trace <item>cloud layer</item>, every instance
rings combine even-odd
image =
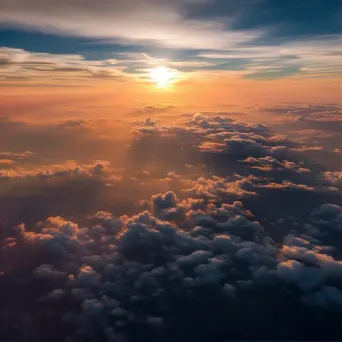
[[[39,30],[68,34],[92,37],[133,41],[157,42],[163,45],[182,48],[186,48],[190,46],[194,48],[226,48],[239,41],[248,41],[256,34],[245,32],[232,32],[226,31],[224,25],[214,21],[189,19],[184,15],[187,9],[205,2],[204,0],[194,1],[178,0],[173,2],[149,0],[139,1],[132,0],[126,1],[113,1],[103,0],[95,4],[91,1],[84,2],[64,1],[58,3],[37,0],[32,2],[28,5],[25,1],[17,2],[5,1],[1,8],[0,17],[2,22],[30,27]]]
[[[309,128],[300,130],[308,121],[291,120],[291,128],[284,132],[277,131],[278,126],[245,122],[223,115],[195,113],[166,119],[149,117],[131,124],[132,136],[128,139],[111,133],[128,124],[98,120],[73,120],[42,125],[3,118],[4,150],[0,152],[0,159],[13,161],[3,165],[0,172],[1,232],[0,292],[7,294],[1,298],[1,338],[35,341],[139,341],[142,337],[151,341],[162,341],[169,338],[179,341],[211,341],[270,339],[308,340],[313,339],[337,340],[340,336],[341,288],[342,269],[340,248],[342,209],[339,202],[339,170],[316,164],[311,158],[335,158],[336,153],[330,151],[336,139],[319,120],[314,134]],[[165,106],[146,106],[139,111],[153,115]],[[307,151],[317,143],[315,139],[321,139],[322,149]],[[37,142],[51,141],[47,148]],[[54,144],[69,147],[56,149]]]

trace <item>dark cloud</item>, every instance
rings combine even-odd
[[[135,124],[132,130],[133,136],[123,140],[102,138],[118,127],[106,122],[74,120],[39,127],[35,124],[5,120],[4,157],[16,161],[2,170],[0,201],[1,232],[0,291],[7,294],[0,299],[0,338],[33,341],[139,341],[190,340],[222,342],[228,340],[338,340],[341,336],[340,328],[342,264],[340,247],[342,212],[339,201],[339,171],[328,169],[295,150],[312,145],[311,132],[299,138],[275,131],[274,127],[240,122],[226,116],[196,115],[166,122],[149,118]],[[36,139],[49,138],[65,147],[65,156],[57,154],[53,144],[45,148],[33,139],[37,133]],[[123,155],[100,152],[99,146],[117,145]],[[66,159],[82,150],[84,154],[74,161]],[[54,163],[47,163],[49,150]]]
[[[289,236],[279,248],[265,233],[264,229],[243,206],[241,202],[216,206],[209,202],[197,210],[188,205],[192,200],[180,201],[173,192],[152,196],[150,204],[155,216],[146,211],[130,216],[115,217],[101,212],[95,215],[93,224],[83,227],[56,216],[38,224],[36,229],[20,229],[15,238],[4,243],[3,250],[13,256],[2,277],[0,286],[12,280],[14,269],[23,286],[31,288],[40,282],[43,286],[36,300],[44,298],[42,310],[47,310],[57,299],[62,305],[58,322],[68,333],[67,325],[71,326],[70,338],[97,340],[109,334],[135,340],[135,328],[155,341],[160,339],[160,333],[176,334],[182,341],[187,339],[179,335],[183,328],[178,318],[181,308],[178,301],[196,301],[201,303],[201,310],[206,311],[211,308],[205,297],[211,293],[234,311],[227,317],[238,327],[245,327],[244,331],[236,330],[246,338],[250,336],[247,329],[251,322],[235,314],[248,309],[261,299],[265,303],[264,313],[271,316],[270,307],[275,308],[279,319],[296,312],[306,312],[301,317],[297,316],[296,326],[300,323],[305,325],[307,321],[318,320],[323,324],[321,315],[311,308],[319,308],[330,314],[340,309],[341,301],[340,281],[342,276],[342,263],[325,253],[317,246],[301,238]],[[217,328],[225,334],[230,334],[218,317],[225,313],[218,305],[212,314],[217,320],[217,327],[210,325],[193,333],[197,340],[203,334],[207,337],[214,335]],[[34,250],[36,257],[27,261],[24,274],[15,263],[15,255],[24,255]],[[262,294],[264,289],[288,300],[280,306],[280,301],[269,303],[270,298]],[[198,320],[196,312],[199,308],[195,305],[187,307],[188,323]],[[273,327],[260,325],[253,331],[255,339]],[[178,217],[179,223],[175,224],[174,217],[166,215],[178,208],[183,208],[183,217]],[[280,337],[286,332],[278,327],[271,335]],[[34,333],[37,340],[42,338],[40,330],[36,327]],[[18,309],[8,307],[4,301],[9,314]],[[33,310],[34,302],[30,306],[20,310]],[[330,330],[331,337],[336,339],[335,330]],[[326,326],[332,327],[332,322],[323,321]],[[315,328],[305,336],[313,336]],[[24,290],[20,296],[29,295]],[[74,304],[67,304],[71,297]],[[249,297],[250,305],[244,302]],[[49,259],[49,264],[41,263]],[[47,334],[52,341],[54,336]],[[286,329],[292,329],[291,323]]]
[[[320,228],[322,234],[328,234],[327,230],[331,230],[342,231],[342,209],[340,206],[332,204],[323,204],[318,208],[313,211],[311,215],[312,219],[312,223]]]

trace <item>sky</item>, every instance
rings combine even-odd
[[[0,341],[41,342],[121,342],[341,341],[342,286],[342,202],[342,122],[341,89],[342,58],[341,41],[342,4],[340,0],[30,0],[0,0]]]
[[[340,102],[341,53],[340,39],[341,5],[340,0],[329,0],[329,5],[321,0],[284,1],[280,0],[183,0],[170,1],[143,0],[58,1],[18,1],[4,0],[0,9],[0,44],[1,86],[4,94],[22,94],[28,92],[32,95],[44,97],[49,95],[82,93],[84,97],[100,92],[107,98],[116,97],[114,102],[125,104],[128,98],[138,106],[145,100],[154,103],[157,96],[161,102],[186,103],[191,95],[203,99],[203,93],[208,95],[203,104],[222,102],[227,103],[285,101],[319,101]],[[158,92],[150,87],[149,69],[161,65],[177,71],[176,92],[170,89]]]

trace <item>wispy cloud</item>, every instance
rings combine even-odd
[[[342,73],[342,51],[339,46],[340,37],[336,35],[330,36],[322,36],[306,41],[297,41],[270,45],[255,44],[251,46],[239,46],[228,52],[222,52],[218,51],[214,52],[200,53],[198,57],[219,63],[226,61],[243,60],[240,63],[244,65],[244,69],[247,71],[245,77],[250,78],[263,78],[274,77],[279,78],[290,75],[311,76],[317,76],[330,75],[335,76]]]
[[[142,1],[134,0],[122,0],[118,1],[102,0],[94,2],[89,0],[79,1],[64,0],[59,2],[39,0],[30,1],[20,0],[15,2],[6,0],[1,4],[0,15],[0,22],[19,26],[45,32],[97,38],[114,39],[123,43],[138,42],[144,44],[156,44],[173,47],[182,48],[211,49],[227,49],[241,42],[249,41],[259,36],[259,32],[243,30],[239,31],[227,30],[225,24],[219,21],[207,19],[186,18],[186,13],[201,4],[207,2],[203,0],[186,0],[166,1],[146,0]]]
[[[0,48],[0,82],[17,81],[25,82],[26,81],[37,83],[51,83],[52,80],[55,83],[78,83],[84,79],[93,78],[98,78],[102,80],[106,79],[120,81],[125,80],[121,68],[115,65],[116,61],[112,59],[97,61],[84,59],[81,55],[65,54],[58,54],[36,53],[27,51],[20,49]]]

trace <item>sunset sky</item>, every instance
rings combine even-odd
[[[340,102],[340,81],[342,66],[340,33],[341,13],[339,0],[324,1],[320,0],[241,0],[149,0],[87,1],[3,0],[0,9],[0,66],[1,102],[11,100],[2,98],[9,94],[20,95],[21,101],[25,102],[21,95],[26,94],[44,101],[75,95],[75,102],[91,97],[93,105],[101,105],[101,101],[126,107],[143,104],[170,103],[174,105],[199,105],[257,103],[284,101],[309,101]],[[156,89],[150,79],[150,69],[162,66],[177,71],[174,83],[167,89]]]
[[[342,57],[341,40],[342,0],[0,0],[0,341],[37,342],[217,342],[240,341],[340,341],[342,312],[342,118],[341,95]]]

